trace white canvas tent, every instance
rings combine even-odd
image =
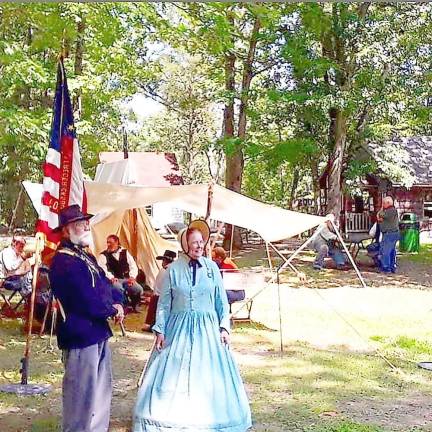
[[[294,236],[319,225],[325,221],[324,217],[295,212],[262,203],[217,185],[214,185],[210,219],[216,220],[252,230],[259,234],[265,241],[270,242],[282,240]],[[176,206],[184,211],[204,216],[207,210],[208,185],[199,184],[195,185],[185,185],[157,188],[150,188],[133,185],[108,184],[93,182],[85,182],[88,201],[88,209],[89,213],[110,212],[122,209],[138,208],[158,202],[173,202]]]
[[[178,208],[191,213],[204,216],[207,211],[208,185],[184,185],[164,187],[146,187],[138,185],[131,185],[86,181],[85,185],[88,203],[88,212],[99,216],[94,223],[94,229],[105,219],[107,226],[119,226],[122,213],[134,210],[138,213],[135,220],[149,221],[143,213],[145,206],[160,202],[171,202]],[[295,236],[322,224],[327,218],[287,210],[274,206],[262,203],[217,185],[213,185],[213,197],[209,218],[248,229],[257,232],[268,244]],[[103,229],[104,235],[95,234],[96,251],[100,251],[102,242],[107,231]],[[364,281],[341,237],[341,242],[357,273],[364,287]],[[287,259],[279,253],[285,261],[283,268],[288,266],[295,270],[291,261],[299,251],[297,251]],[[126,239],[126,233],[133,229],[127,219],[122,230]],[[301,250],[309,243],[310,239],[299,249]],[[125,176],[119,171],[115,176]],[[121,180],[110,173],[113,179]],[[107,218],[110,214],[112,224]],[[150,224],[142,222],[144,227]]]
[[[106,239],[108,235],[115,234],[119,236],[121,244],[131,252],[135,259],[139,268],[143,270],[146,276],[146,283],[152,287],[156,276],[159,270],[159,265],[155,258],[163,253],[166,249],[177,251],[178,245],[162,238],[154,229],[151,224],[144,208],[130,209],[123,209],[121,208],[114,211],[105,212],[95,211],[88,211],[95,215],[91,220],[91,226],[93,241],[93,249],[96,255],[106,249]],[[24,181],[23,185],[27,192],[37,212],[39,211],[42,193],[42,185]]]

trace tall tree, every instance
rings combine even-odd
[[[97,160],[97,154],[103,148],[110,148],[117,133],[120,117],[119,102],[136,91],[136,81],[148,79],[148,70],[142,66],[146,53],[135,46],[143,46],[152,28],[152,22],[157,21],[157,15],[152,6],[145,4],[134,5],[130,4],[30,4],[25,7],[11,3],[5,3],[0,6],[0,101],[0,156],[3,162],[0,170],[1,188],[0,192],[1,220],[5,223],[9,222],[22,180],[27,179],[39,181],[41,177],[41,165],[48,145],[57,58],[60,52],[64,51],[68,76],[76,111],[77,129],[83,150],[85,168],[93,168]]]

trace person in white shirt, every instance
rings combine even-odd
[[[337,236],[333,230],[332,221],[334,222],[334,215],[330,214],[326,222],[317,229],[320,231],[312,242],[313,247],[317,253],[313,266],[314,269],[321,270],[324,266],[324,261],[327,256],[333,259],[337,268],[342,268],[346,263],[345,256],[335,244],[338,239]]]
[[[129,297],[133,312],[136,312],[143,292],[143,288],[136,281],[138,273],[138,268],[131,254],[125,249],[120,246],[120,241],[118,236],[112,234],[107,237],[107,249],[100,254],[97,261],[104,271],[107,277],[113,283],[113,288],[123,294],[125,299],[126,304]]]
[[[171,263],[176,259],[176,253],[170,250],[166,250],[162,256],[157,256],[156,259],[162,261],[162,267],[156,277],[155,283],[153,289],[153,294],[151,297],[148,307],[145,323],[142,329],[144,331],[151,331],[151,327],[154,325],[156,318],[156,311],[159,297],[161,293],[164,278],[166,275],[166,270]]]
[[[11,245],[1,251],[0,256],[0,279],[3,280],[3,288],[14,291],[19,291],[24,298],[32,292],[32,276],[30,260],[26,259],[24,251],[26,240],[20,236],[14,236]]]

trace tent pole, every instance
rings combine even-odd
[[[214,248],[216,243],[219,238],[221,231],[225,224],[223,223],[225,222],[219,222],[217,231],[210,244],[210,250],[211,252]]]
[[[211,213],[213,198],[213,182],[210,182],[208,186],[208,193],[207,206],[205,220],[208,224],[209,222]]]
[[[283,256],[283,254],[279,251],[277,249],[272,243],[269,243],[272,248],[285,262],[285,263],[287,262],[287,258]],[[295,272],[297,276],[300,276],[300,272],[297,270],[293,264],[289,263],[289,267]]]
[[[306,248],[309,243],[310,243],[316,238],[323,228],[323,227],[319,228],[318,228],[313,235],[300,246],[287,260],[283,267],[285,267],[285,264],[289,265],[289,264],[300,252]]]
[[[208,189],[207,206],[205,220],[208,225],[210,225],[210,218],[212,206],[213,198],[213,182],[209,182]],[[210,243],[207,243],[205,250],[205,256],[212,258],[211,257],[211,250]]]
[[[19,206],[21,202],[23,191],[23,187],[21,184],[21,186],[15,206],[13,212],[9,225],[8,229],[8,233],[12,233],[13,224],[14,224]]]
[[[266,248],[267,258],[269,263],[269,267],[271,271],[273,271],[273,267],[270,254],[269,246],[268,242],[265,242]]]
[[[320,233],[323,228],[324,227],[321,227],[316,230],[314,234],[297,249],[285,262],[279,269],[279,272],[286,268],[287,266],[291,266],[293,267],[291,263],[292,259],[300,253],[308,244],[314,240],[316,236]],[[274,281],[274,277],[268,282],[270,283]]]
[[[356,264],[344,242],[342,237],[338,229],[334,223],[333,221],[330,221],[340,242],[352,265],[356,272],[359,279],[361,283],[364,288],[368,288]]]
[[[230,245],[229,258],[232,259],[233,242],[234,230],[235,226],[233,225],[231,225],[231,232]]]
[[[21,371],[21,385],[27,385],[28,381],[29,363],[31,347],[32,329],[34,313],[34,308],[36,292],[37,280],[39,272],[39,268],[41,263],[41,254],[44,248],[45,240],[44,234],[37,232],[35,238],[36,243],[35,250],[35,264],[33,270],[32,290],[30,300],[30,307],[27,319],[27,332],[25,350],[24,356],[21,360],[22,366]]]
[[[278,302],[279,318],[279,322],[280,342],[280,352],[282,356],[283,350],[283,335],[282,320],[281,301],[281,293],[280,286],[279,273],[279,269],[277,269],[277,275],[276,273],[277,278],[278,292]]]

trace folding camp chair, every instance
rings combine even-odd
[[[245,295],[243,299],[236,301],[229,305],[230,309],[231,323],[237,322],[251,322],[251,314],[254,301],[254,295],[257,290],[261,288],[265,283],[264,275],[254,272],[241,270],[233,272],[224,272],[223,277],[224,286],[226,290],[238,291],[240,290],[244,291]],[[242,315],[238,313],[242,311]]]
[[[16,311],[25,301],[27,297],[23,296],[19,288],[7,283],[9,282],[5,279],[0,282],[0,295],[4,302],[0,310],[1,313],[6,307],[11,310]],[[12,305],[12,300],[17,296],[19,296],[18,302],[14,305]],[[9,296],[5,291],[9,291],[10,292]]]

